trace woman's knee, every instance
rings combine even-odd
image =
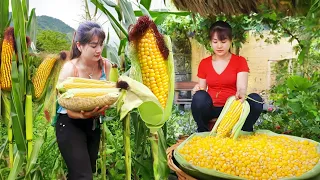
[[[259,94],[255,93],[252,93],[248,95],[251,99],[248,99],[248,101],[251,107],[251,109],[258,111],[262,111],[263,107],[263,100],[261,96]],[[254,100],[251,100],[252,99]]]
[[[201,108],[208,105],[208,100],[211,101],[212,101],[210,95],[205,91],[202,90],[198,91],[193,95],[192,100],[192,104],[190,104],[194,107]]]

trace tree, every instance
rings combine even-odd
[[[67,35],[63,33],[51,30],[40,30],[37,36],[37,50],[40,51],[50,53],[58,53],[63,50],[69,50],[71,45],[71,42],[69,42]]]

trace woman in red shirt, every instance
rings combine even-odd
[[[241,99],[242,103],[245,99],[247,91],[248,77],[249,68],[245,58],[231,53],[230,50],[232,39],[232,28],[228,23],[221,21],[216,21],[210,28],[210,39],[211,45],[214,51],[213,55],[203,59],[201,61],[198,68],[198,75],[199,81],[193,90],[195,93],[192,100],[191,108],[193,116],[198,126],[198,132],[210,131],[208,124],[210,120],[219,116],[227,99],[231,96],[235,95],[237,99]],[[253,126],[262,112],[263,105],[248,99],[248,102],[250,106],[250,112],[242,129],[244,131],[253,131]],[[262,98],[256,93],[247,95],[258,102],[262,102]]]

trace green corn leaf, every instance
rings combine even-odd
[[[41,148],[44,142],[44,141],[43,137],[39,137],[35,142],[32,153],[31,152],[31,156],[27,163],[26,168],[26,175],[30,174],[34,168],[35,164],[36,166],[37,161],[40,151]]]
[[[120,3],[120,7],[122,11],[124,19],[124,24],[127,29],[128,29],[129,26],[136,23],[136,19],[132,6],[131,2],[129,2],[126,0],[121,0]]]
[[[140,3],[142,5],[148,10],[150,9],[151,4],[152,0],[141,0]]]
[[[117,49],[109,44],[107,46],[106,44],[107,50],[107,54],[108,54],[107,56],[109,60],[113,63],[117,64],[119,68],[120,64],[120,56],[119,58]]]
[[[126,39],[122,39],[120,42],[119,48],[118,51],[118,56],[119,56],[123,53],[124,53],[126,46],[128,42],[129,41],[125,38]]]
[[[162,14],[158,16],[157,17],[154,22],[155,22],[156,25],[161,25],[169,15],[170,14]]]
[[[158,131],[158,149],[159,147],[158,153],[159,161],[158,159],[159,164],[158,168],[160,169],[158,171],[161,176],[161,179],[168,179],[168,175],[170,170],[167,164],[167,157],[166,150],[167,148],[165,136],[161,128]]]
[[[144,15],[150,17],[151,20],[152,18],[152,17],[149,12],[144,5],[140,4],[139,3],[139,7],[141,11],[143,14]]]
[[[103,125],[106,135],[105,136],[107,140],[107,144],[109,144],[113,146],[114,148],[116,144],[115,142],[115,138],[108,127],[107,126],[105,122]]]
[[[111,24],[113,27],[114,29],[115,27],[118,28],[128,39],[128,34],[124,27],[120,24],[117,20],[108,9],[104,7],[102,3],[101,3],[97,0],[91,0],[92,3],[98,8],[106,15],[107,15],[108,19],[110,20]],[[120,34],[116,34],[119,36],[120,38]]]
[[[2,34],[8,25],[9,15],[9,0],[1,0],[0,3],[0,37],[2,37]]]
[[[24,155],[19,153],[20,152],[17,152],[15,158],[14,157],[14,162],[13,166],[10,171],[10,173],[8,177],[8,180],[16,180],[16,179],[22,168],[24,160],[25,160],[24,157]]]
[[[4,121],[4,122],[7,126],[11,126],[11,113],[10,115],[11,111],[11,93],[7,91],[3,91],[1,92],[2,96],[2,104],[1,109],[2,115],[1,113],[2,118]]]
[[[13,9],[12,13],[14,28],[14,32],[16,43],[17,52],[18,56],[18,60],[25,63],[27,62],[23,61],[26,58],[24,57],[27,52],[26,38],[25,23],[24,11],[26,7],[23,8],[23,6],[20,0],[13,0],[11,1],[12,5],[12,9]]]
[[[25,131],[25,127],[24,106],[24,99],[22,99],[20,83],[19,78],[18,70],[16,62],[16,60],[13,56],[12,63],[12,92],[11,90],[12,98],[11,116],[12,118],[12,126],[13,132],[18,149],[20,152],[25,153],[27,148],[26,147]]]
[[[117,6],[117,4],[110,0],[103,0],[108,6],[113,7],[113,8]]]
[[[35,53],[36,49],[36,44],[37,28],[37,19],[35,11],[35,8],[33,8],[30,14],[27,26],[27,34],[30,38],[30,39],[33,44],[32,43],[31,48]]]
[[[29,7],[29,0],[22,0],[22,6],[23,12],[25,19],[25,21],[28,21],[28,17]]]

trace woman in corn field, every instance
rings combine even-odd
[[[65,161],[68,169],[68,179],[73,180],[89,180],[93,179],[93,173],[96,169],[95,166],[98,153],[100,138],[99,118],[109,106],[99,108],[99,107],[90,112],[74,112],[59,106],[57,113],[56,132],[57,141],[61,154]],[[95,79],[108,80],[109,73],[111,65],[107,60],[102,58],[101,55],[103,48],[103,44],[105,37],[105,33],[102,29],[101,26],[93,22],[85,22],[80,25],[74,35],[71,50],[71,60],[65,63],[62,69],[61,69],[58,82],[62,82],[69,77],[77,77]]]
[[[230,49],[232,41],[232,29],[230,25],[223,21],[216,21],[210,28],[209,36],[212,47],[214,51],[213,55],[203,59],[201,61],[198,68],[198,74],[199,82],[193,89],[194,95],[192,101],[191,108],[193,116],[197,124],[197,131],[200,132],[209,131],[213,126],[209,127],[210,122],[213,118],[217,118],[220,114],[228,98],[234,95],[243,102],[245,100],[247,92],[248,76],[249,68],[245,58],[231,53]],[[253,126],[262,112],[263,107],[262,103],[257,103],[262,101],[262,97],[255,93],[247,95],[258,102],[247,99],[250,106],[250,112],[242,128],[243,131],[253,131]]]

